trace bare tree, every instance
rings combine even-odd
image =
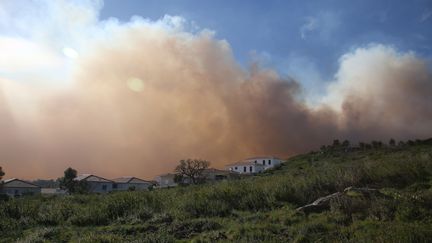
[[[188,159],[186,160],[180,160],[175,170],[178,174],[184,177],[189,179],[192,184],[197,184],[202,177],[203,171],[209,167],[210,166],[210,162],[205,160],[195,159]]]

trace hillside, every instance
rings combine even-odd
[[[0,202],[0,242],[10,242],[18,239],[24,242],[76,241],[85,242],[120,242],[124,241],[145,242],[187,242],[191,240],[198,242],[402,242],[426,242],[432,238],[432,140],[390,146],[381,146],[361,148],[324,148],[319,152],[300,155],[287,160],[280,168],[253,177],[211,184],[164,189],[147,192],[125,192],[106,195],[78,195],[63,197],[38,197],[18,199]],[[295,210],[322,197],[337,192],[343,192],[346,187],[369,188],[379,189],[373,193],[349,191],[330,201],[328,208],[312,213]]]

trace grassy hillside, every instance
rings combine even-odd
[[[253,177],[219,183],[142,192],[125,192],[106,195],[77,195],[65,197],[35,197],[0,202],[0,241],[45,242],[79,241],[84,242],[120,242],[124,241],[145,242],[232,242],[426,242],[432,238],[432,144],[427,142],[391,147],[361,149],[329,149],[290,158],[281,168]],[[305,214],[295,211],[297,207],[310,203],[320,197],[343,190],[349,186],[378,188],[382,196],[368,196],[352,193],[331,202],[329,210],[318,213]]]

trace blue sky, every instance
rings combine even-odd
[[[153,20],[159,19],[165,15],[179,15],[192,22],[201,28],[206,28],[216,31],[216,38],[228,40],[236,58],[241,64],[246,66],[253,57],[259,57],[263,64],[274,67],[281,73],[301,79],[306,88],[312,92],[316,83],[329,81],[338,68],[338,60],[340,56],[354,48],[372,43],[379,43],[393,46],[400,51],[413,51],[418,55],[428,59],[432,58],[432,0],[424,0],[403,1],[397,0],[354,0],[350,1],[338,0],[303,1],[290,0],[248,1],[244,0],[232,1],[161,0],[129,1],[105,0],[100,19],[114,17],[127,22],[134,14]]]

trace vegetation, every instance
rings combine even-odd
[[[87,193],[88,191],[88,184],[84,181],[78,181],[74,179],[77,177],[77,172],[75,169],[71,168],[67,168],[64,172],[64,177],[58,179],[59,181],[60,188],[65,189],[71,194],[79,193],[80,194]]]
[[[2,179],[5,174],[5,173],[0,165],[0,180],[2,180]]]
[[[430,242],[432,235],[432,140],[419,141],[396,145],[374,144],[370,143],[354,147],[344,142],[322,147],[320,151],[301,155],[291,158],[278,169],[267,171],[257,176],[217,183],[155,190],[147,192],[121,192],[104,195],[78,195],[51,197],[30,197],[0,202],[0,241],[7,242],[17,241],[26,242],[64,242],[69,241],[94,242],[293,242]],[[353,192],[340,199],[331,201],[329,209],[319,213],[304,214],[295,209],[311,202],[320,197],[342,191],[349,186],[377,188],[382,196],[367,196]]]

